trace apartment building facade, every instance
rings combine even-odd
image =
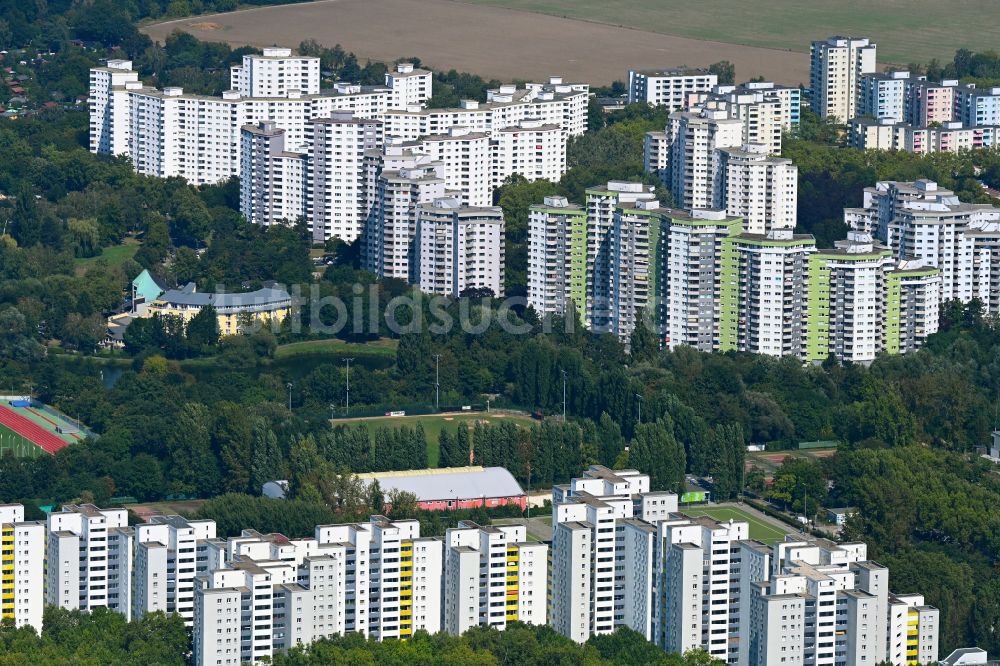
[[[688,209],[712,208],[716,198],[716,193],[722,191],[723,181],[722,159],[719,150],[726,148],[737,148],[743,145],[743,125],[739,119],[731,118],[725,110],[703,108],[696,111],[671,113],[665,133],[668,156],[669,187],[677,207]]]
[[[418,206],[414,244],[417,264],[415,273],[418,277],[417,285],[425,292],[456,297],[469,290],[488,290],[493,296],[500,297],[504,294],[505,251],[504,246],[504,221],[502,211],[497,207],[465,207],[454,197],[444,197]]]
[[[133,577],[134,581],[131,617],[138,619],[147,613],[160,611],[181,616],[190,627],[194,617],[194,584],[198,571],[197,552],[199,543],[216,538],[216,523],[212,520],[190,520],[177,516],[153,516],[149,522],[134,527],[135,552]]]
[[[894,71],[883,73],[866,73],[860,78],[858,92],[858,103],[856,111],[856,117],[868,116],[877,120],[891,120],[895,122],[903,122],[907,116],[907,100],[911,79],[909,71]]]
[[[628,78],[628,104],[642,103],[665,108],[670,112],[686,109],[691,95],[708,92],[718,85],[718,76],[704,69],[686,68],[669,68],[654,70],[630,70]]]
[[[653,570],[652,533],[646,524],[664,518],[677,509],[677,495],[665,492],[649,492],[649,477],[635,470],[612,470],[595,465],[566,485],[553,487],[552,522],[553,528],[549,614],[549,622],[556,631],[578,642],[585,642],[591,635],[611,633],[618,626],[628,626],[648,637],[652,630],[650,615],[653,602],[651,595]]]
[[[64,505],[60,511],[49,513],[46,524],[45,587],[45,603],[69,610],[91,610],[98,607],[109,608],[131,619],[131,599],[133,566],[134,532],[128,525],[127,511],[123,509],[102,510],[91,504]]]
[[[766,235],[745,233],[724,238],[722,249],[722,285],[720,292],[722,315],[720,319],[720,349],[744,351],[766,355],[803,357],[806,346],[806,326],[808,271],[808,256],[815,251],[815,239],[810,235],[796,234],[790,229],[773,230]]]
[[[916,263],[940,272],[940,302],[956,299],[966,303],[974,297],[983,298],[988,309],[996,304],[994,285],[997,281],[996,262],[997,235],[1000,230],[1000,209],[989,205],[963,203],[953,192],[928,179],[911,182],[883,181],[865,190],[863,208],[845,208],[845,221],[851,228],[870,234],[892,251],[895,260]]]
[[[714,193],[712,208],[725,210],[727,215],[744,219],[744,231],[757,234],[766,234],[775,229],[794,229],[797,223],[798,170],[791,160],[768,155],[766,146],[751,144],[738,148],[722,148],[719,153],[722,182]]]
[[[547,624],[547,560],[548,548],[544,543],[528,542],[524,525],[481,526],[472,521],[460,521],[457,527],[447,530],[444,540],[444,586],[443,630],[457,636],[476,626],[487,626],[503,630],[509,622],[517,621],[538,625]]]
[[[0,509],[0,620],[13,623],[15,627],[29,626],[40,632],[43,627],[43,611],[45,580],[45,524],[38,521],[25,521],[24,506],[19,504],[1,504]]]
[[[857,103],[862,75],[876,73],[877,46],[867,38],[834,36],[824,40],[811,42],[810,86],[812,93],[811,108],[823,118],[833,118],[840,122],[846,122],[857,115]]]
[[[581,322],[586,315],[588,302],[587,281],[587,211],[581,206],[570,204],[565,197],[544,197],[544,203],[530,206],[528,221],[528,272],[527,302],[537,313],[567,316],[572,312],[575,319]]]
[[[586,281],[587,301],[584,321],[587,326],[596,331],[606,332],[610,324],[611,265],[613,253],[612,236],[616,209],[620,206],[635,208],[638,201],[651,201],[656,199],[653,188],[642,184],[619,181],[609,181],[606,185],[589,188],[585,191],[587,223],[586,238]]]

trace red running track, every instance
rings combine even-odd
[[[6,405],[0,405],[0,423],[9,428],[26,439],[41,447],[45,451],[50,454],[55,453],[69,444],[53,433],[49,432],[33,421],[17,413]]]

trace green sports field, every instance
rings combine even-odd
[[[42,449],[3,425],[0,425],[0,457],[7,455],[12,455],[16,457],[37,457],[43,454]]]
[[[611,3],[598,0],[464,0],[473,4],[482,4],[585,20],[704,40],[806,52],[811,41],[834,35],[867,35],[879,44],[879,61],[896,63],[927,62],[934,57],[949,62],[957,49],[983,50],[995,48],[1000,41],[1000,21],[996,17],[996,0],[839,0],[703,0],[696,2],[681,0],[621,0]],[[683,64],[670,62],[662,66]]]
[[[375,417],[352,419],[340,419],[333,421],[333,425],[353,425],[364,424],[371,431],[380,426],[396,427],[403,426],[414,427],[419,423],[424,427],[428,443],[428,464],[432,469],[438,465],[440,449],[439,440],[442,430],[447,429],[451,432],[456,432],[460,423],[465,422],[471,428],[476,422],[483,421],[494,425],[503,421],[512,421],[524,427],[530,427],[534,422],[530,417],[519,415],[508,415],[493,413],[475,412],[477,413],[461,413],[422,415],[395,417]]]
[[[769,545],[784,540],[786,534],[792,533],[791,529],[783,530],[770,523],[765,521],[750,513],[734,507],[716,506],[697,506],[695,507],[681,507],[679,511],[693,517],[708,516],[718,521],[737,520],[743,520],[749,523],[749,535],[751,539],[755,539]]]

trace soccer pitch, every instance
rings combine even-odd
[[[735,507],[721,506],[694,506],[678,508],[680,512],[693,517],[702,516],[708,516],[718,521],[739,520],[749,522],[749,535],[751,539],[758,540],[768,545],[784,540],[786,534],[792,533],[791,529],[783,530],[746,511]]]
[[[31,442],[5,426],[0,425],[0,456],[9,454],[18,457],[38,457],[43,453],[42,449]]]
[[[455,413],[416,415],[397,417],[382,416],[332,420],[332,425],[347,425],[351,426],[366,425],[371,433],[379,426],[397,427],[402,426],[414,427],[419,423],[423,426],[428,443],[428,466],[435,469],[438,465],[440,454],[440,433],[446,429],[453,433],[457,432],[459,424],[465,422],[471,430],[479,422],[495,425],[505,421],[510,421],[522,427],[529,428],[536,422],[529,416],[512,414],[477,412],[462,412]]]

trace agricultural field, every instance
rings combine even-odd
[[[693,517],[708,516],[718,521],[739,520],[746,520],[749,524],[749,538],[758,540],[768,545],[784,540],[786,534],[790,533],[791,529],[780,528],[776,523],[761,517],[755,513],[733,506],[708,506],[682,507],[679,511]]]
[[[372,433],[375,428],[382,426],[395,427],[403,426],[414,427],[420,422],[425,431],[428,443],[428,466],[434,469],[438,465],[440,450],[439,440],[442,430],[446,429],[452,432],[456,432],[460,423],[464,422],[471,428],[478,422],[494,424],[504,421],[512,421],[524,427],[529,427],[536,422],[529,416],[481,412],[469,413],[460,412],[456,413],[404,416],[400,417],[371,417],[333,420],[333,425],[366,425]]]
[[[684,0],[621,0],[611,3],[594,0],[464,0],[475,4],[495,6],[630,27],[689,38],[768,48],[784,49],[808,53],[810,41],[834,35],[859,35],[869,37],[878,43],[880,61],[896,63],[927,62],[934,57],[947,62],[957,49],[984,50],[994,48],[1000,40],[1000,21],[995,20],[997,6],[995,0],[841,0],[756,0],[704,0],[695,3]],[[733,62],[738,66],[737,78],[746,78],[750,73]]]
[[[734,39],[723,33],[720,41],[705,41],[703,34],[692,38],[654,32],[670,26],[671,18],[660,6],[645,10],[648,21],[637,15],[629,22],[617,16],[622,5],[642,5],[638,0],[603,5],[610,18],[606,23],[587,15],[586,7],[600,7],[591,0],[580,5],[568,0],[554,0],[548,8],[556,16],[517,10],[519,3],[530,4],[525,0],[467,3],[444,0],[321,0],[309,3],[248,9],[229,13],[200,16],[146,25],[141,30],[160,43],[175,30],[185,31],[202,40],[262,46],[277,44],[294,47],[310,37],[327,46],[340,45],[360,59],[390,62],[399,58],[420,57],[425,66],[438,69],[455,69],[501,80],[545,80],[552,75],[600,86],[627,77],[627,69],[685,65],[704,66],[726,59],[736,64],[738,78],[746,79],[759,75],[788,85],[808,81],[808,57],[801,52],[808,44],[795,44],[799,52],[730,43]],[[701,14],[707,24],[718,20],[709,13]],[[824,30],[809,33],[810,38],[826,36]],[[700,3],[690,10],[702,12]],[[546,7],[522,7],[541,11]]]

